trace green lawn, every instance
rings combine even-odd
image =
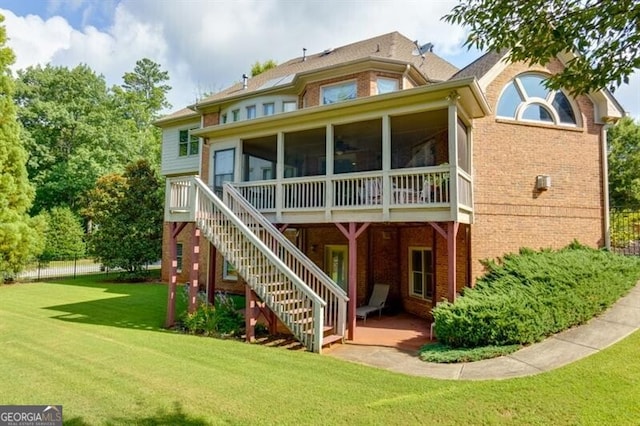
[[[0,404],[62,404],[67,424],[269,424],[638,424],[640,417],[640,333],[636,333],[613,347],[562,369],[532,377],[502,381],[468,382],[434,380],[403,375],[341,361],[331,357],[166,332],[161,329],[166,302],[166,287],[155,284],[105,284],[93,278],[2,286],[0,292]]]

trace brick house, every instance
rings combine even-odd
[[[480,260],[500,256],[523,247],[561,247],[575,239],[594,247],[607,244],[606,124],[622,116],[623,110],[607,90],[573,98],[567,91],[549,91],[541,84],[547,76],[559,70],[571,57],[559,57],[544,66],[506,63],[503,54],[488,53],[460,71],[433,53],[431,44],[422,46],[395,32],[315,54],[298,57],[159,120],[156,125],[163,129],[162,172],[167,178],[162,277],[170,283],[166,324],[173,324],[176,282],[190,282],[190,309],[194,308],[197,289],[221,290],[247,294],[249,330],[260,308],[275,322],[278,317],[310,350],[319,351],[324,343],[355,336],[355,308],[367,302],[374,283],[389,284],[388,309],[407,312],[427,319],[436,301],[451,299],[483,272]]]

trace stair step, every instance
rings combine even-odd
[[[314,318],[312,317],[306,317],[304,318],[292,321],[293,323],[298,324],[309,324],[313,322]]]
[[[296,308],[294,309],[285,311],[287,312],[287,313],[292,315],[301,313],[305,313],[310,312],[314,309],[310,308]]]
[[[336,342],[342,342],[343,338],[343,336],[342,336],[334,334],[331,335],[323,337],[322,346],[328,346]]]

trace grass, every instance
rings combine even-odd
[[[107,284],[95,276],[81,279],[0,286],[0,392],[2,404],[63,404],[66,425],[97,424],[170,424],[193,425],[218,424],[493,424],[637,424],[640,413],[640,361],[637,355],[640,344],[640,333],[635,333],[623,341],[595,355],[555,371],[531,377],[500,381],[468,382],[437,380],[407,376],[309,353],[275,349],[229,340],[220,340],[167,332],[161,328],[166,304],[166,286],[159,284]]]

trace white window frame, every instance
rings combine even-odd
[[[199,155],[200,149],[200,138],[191,135],[191,131],[197,130],[197,126],[196,128],[186,129],[180,129],[178,132],[178,157],[183,158],[195,156]],[[186,132],[187,136],[186,143],[181,140],[183,131]],[[186,153],[184,154],[181,153],[181,149],[184,144],[186,147]],[[195,146],[196,147],[195,152],[192,152],[192,148]]]
[[[409,294],[411,297],[418,298],[423,300],[432,301],[435,296],[436,288],[435,263],[434,253],[432,247],[420,246],[410,246],[408,249],[408,278]],[[431,261],[431,272],[426,272],[426,264],[423,263],[423,271],[413,271],[413,251],[429,252]],[[421,294],[414,292],[414,272],[420,272],[423,274],[422,281],[422,292]],[[432,288],[432,295],[427,295],[427,282],[426,278],[429,274],[431,276]],[[424,256],[422,260],[424,263]]]
[[[250,105],[246,107],[247,120],[248,119],[252,119],[256,118],[257,114],[257,110],[256,105]]]
[[[230,281],[237,281],[238,279],[238,275],[237,271],[233,265],[225,259],[224,258],[223,265],[223,280]]]
[[[284,112],[290,112],[295,111],[298,109],[297,106],[298,102],[296,101],[283,101],[283,105],[282,110]],[[287,107],[289,105],[293,105],[293,108]]]
[[[275,114],[275,103],[273,102],[263,103],[263,116],[269,116]],[[268,107],[270,107],[270,114],[267,110]]]
[[[358,96],[357,91],[357,80],[353,79],[354,80],[348,80],[326,85],[320,87],[320,105],[328,105],[342,102],[350,100],[357,99]],[[355,89],[355,94],[353,98],[338,99],[338,100],[331,102],[325,102],[325,91],[341,87],[351,86],[352,84]]]
[[[392,78],[388,77],[377,77],[376,82],[376,89],[378,94],[380,94],[391,93],[399,90],[399,80],[397,79]],[[390,82],[394,83],[394,87],[391,91],[380,92],[380,84],[379,84],[381,81],[386,82]]]

